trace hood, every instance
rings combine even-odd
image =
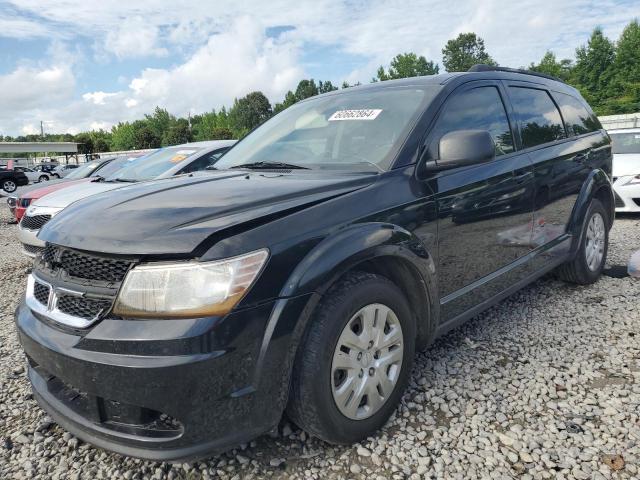
[[[20,198],[28,198],[37,199],[56,191],[81,183],[88,181],[88,179],[69,180],[62,179],[56,180],[49,181],[45,184],[39,184],[33,188],[24,189],[19,192]]]
[[[97,252],[136,255],[183,255],[191,253],[204,241],[212,235],[230,227],[236,232],[248,222],[254,227],[267,216],[280,215],[356,190],[374,182],[377,175],[367,174],[325,174],[317,172],[294,174],[281,173],[220,171],[189,177],[180,177],[130,185],[116,191],[93,196],[66,209],[47,223],[38,236],[42,240],[61,245]]]
[[[67,188],[61,188],[51,193],[44,195],[36,201],[31,204],[38,207],[43,207],[59,209],[63,209],[77,201],[96,194],[124,187],[127,183],[115,182],[93,182],[81,181],[75,182]]]
[[[632,154],[613,154],[612,177],[619,177],[631,175],[636,175],[640,174],[640,154]]]

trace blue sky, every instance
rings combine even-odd
[[[485,39],[487,50],[501,65],[519,67],[538,60],[549,48],[561,58],[572,58],[576,47],[585,43],[594,26],[601,26],[609,37],[616,39],[625,25],[640,14],[640,3],[636,0],[496,0],[422,1],[306,0],[243,0],[191,1],[157,0],[0,0],[0,134],[11,135],[36,132],[42,119],[48,132],[73,132],[93,128],[109,128],[117,122],[139,118],[159,105],[180,116],[229,106],[235,98],[254,90],[262,90],[274,104],[303,77],[335,82],[368,82],[380,64],[387,64],[395,54],[411,50],[441,64],[441,50],[446,41],[462,32],[473,31]]]

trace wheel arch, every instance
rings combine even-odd
[[[417,330],[417,345],[420,349],[433,341],[439,320],[439,302],[437,296],[437,282],[435,262],[431,253],[417,237],[399,226],[382,223],[369,223],[351,226],[324,240],[307,255],[294,271],[282,292],[282,296],[292,296],[304,292],[313,291],[321,297],[334,284],[349,272],[359,270],[384,276],[393,282],[405,293],[415,319]]]
[[[581,240],[584,219],[592,199],[596,198],[602,203],[608,213],[608,228],[611,228],[615,217],[615,203],[610,179],[604,171],[600,169],[593,169],[583,184],[573,209],[567,229],[567,231],[573,235],[572,252],[576,252]]]

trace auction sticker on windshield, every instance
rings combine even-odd
[[[359,109],[355,110],[339,110],[332,114],[328,121],[360,120],[374,120],[382,111],[382,109]]]

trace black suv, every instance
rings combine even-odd
[[[3,190],[8,193],[14,193],[18,187],[26,185],[30,182],[24,172],[17,170],[11,169],[7,169],[4,167],[0,167],[0,190]]]
[[[434,339],[553,269],[563,278],[582,285],[597,281],[606,260],[609,230],[614,219],[610,140],[579,93],[562,82],[539,75],[477,67],[474,71],[377,83],[314,97],[289,107],[244,138],[216,164],[216,171],[144,183],[94,196],[70,206],[49,222],[39,234],[48,244],[29,277],[26,298],[15,313],[19,336],[27,356],[34,396],[56,421],[85,441],[124,454],[158,460],[190,459],[235,446],[275,427],[284,412],[304,430],[331,443],[352,443],[375,433],[395,409],[408,382],[415,350],[428,346]]]

